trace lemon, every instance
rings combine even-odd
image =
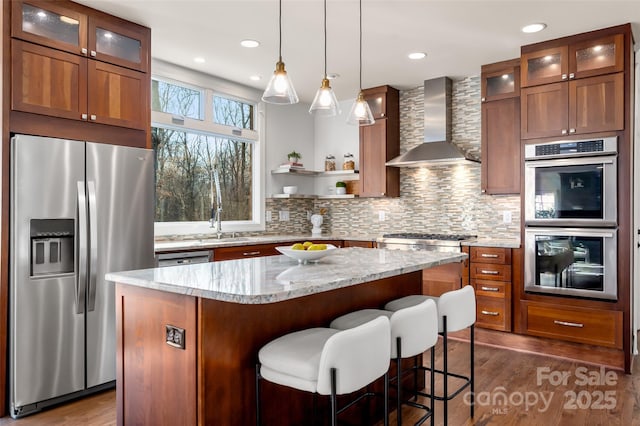
[[[314,244],[310,246],[306,249],[309,251],[326,250],[326,244]]]
[[[293,250],[305,250],[305,249],[304,245],[300,243],[296,243],[290,248]]]
[[[309,247],[313,245],[313,243],[309,241],[306,241],[303,243],[304,249],[308,249]]]

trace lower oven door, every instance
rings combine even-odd
[[[600,299],[617,300],[617,231],[613,229],[567,228],[538,228],[528,227],[525,231],[525,292],[546,293]]]

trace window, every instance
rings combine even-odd
[[[217,199],[214,170],[219,177],[222,212],[222,232],[261,229],[265,226],[261,222],[263,206],[260,190],[258,166],[260,153],[259,135],[255,128],[256,120],[256,103],[179,82],[152,77],[152,141],[155,154],[156,192],[156,206],[155,211],[156,235],[212,232],[209,221]]]

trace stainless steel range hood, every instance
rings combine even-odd
[[[386,166],[407,167],[425,167],[435,165],[444,165],[470,161],[478,163],[479,160],[464,153],[455,145],[451,141],[451,100],[452,82],[447,76],[435,79],[425,80],[424,85],[424,142],[405,153],[387,162]]]

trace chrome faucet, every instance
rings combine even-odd
[[[212,202],[211,210],[210,227],[215,229],[216,235],[219,240],[222,236],[221,223],[222,201],[219,177],[216,169],[214,168],[212,172],[211,187],[211,204]],[[214,185],[215,185],[216,198],[215,207],[213,199]]]

